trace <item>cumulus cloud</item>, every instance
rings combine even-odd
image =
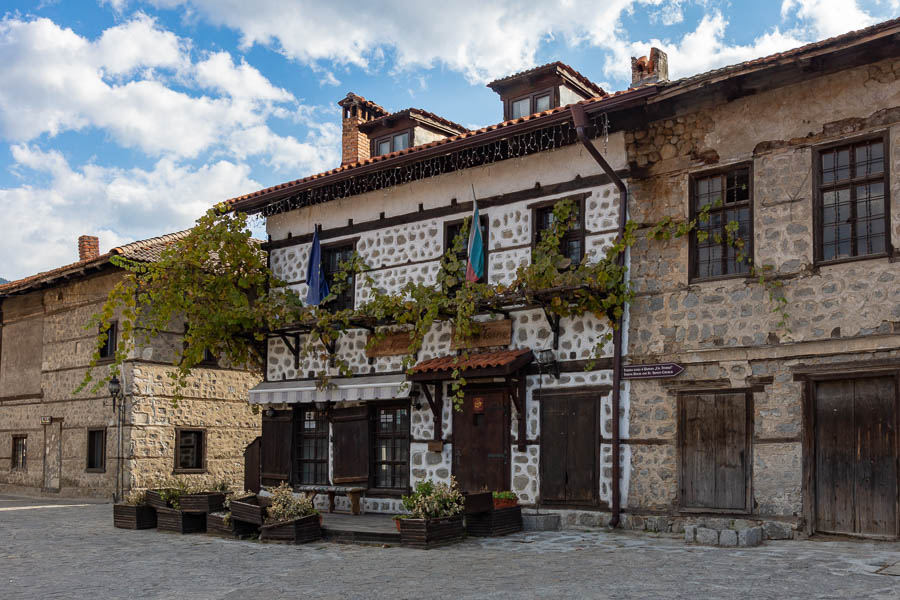
[[[59,151],[43,151],[35,145],[17,144],[11,147],[16,172],[30,180],[43,180],[39,186],[31,183],[8,189],[0,189],[0,210],[5,215],[4,236],[0,237],[0,256],[6,257],[0,265],[3,278],[14,279],[77,261],[77,237],[82,234],[99,235],[102,252],[124,243],[190,227],[195,219],[215,203],[234,195],[250,192],[262,186],[251,178],[248,165],[221,160],[195,168],[181,164],[170,158],[162,158],[150,169],[105,167],[90,163],[74,169]]]
[[[855,0],[783,0],[781,8],[781,15],[784,20],[792,15],[804,22],[815,38],[826,38],[862,28],[875,23],[877,19],[861,8]],[[897,10],[895,5],[892,10]]]

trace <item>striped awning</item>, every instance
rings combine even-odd
[[[263,382],[251,389],[249,403],[255,404],[305,403],[320,402],[345,402],[402,399],[410,396],[412,385],[403,374],[397,375],[373,376],[331,379],[325,389],[319,389],[319,380]]]

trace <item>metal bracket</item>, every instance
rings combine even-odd
[[[280,338],[294,357],[294,368],[299,370],[299,334],[292,334],[278,333]],[[293,345],[291,342],[289,338],[293,338]]]
[[[554,350],[558,349],[560,322],[560,316],[552,313],[545,306],[541,306],[553,334],[553,344],[552,346]]]

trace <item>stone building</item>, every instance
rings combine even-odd
[[[226,479],[236,486],[243,486],[243,449],[260,434],[259,418],[246,403],[246,392],[259,378],[246,371],[219,368],[212,356],[208,366],[197,370],[177,407],[172,404],[172,383],[167,374],[184,331],[171,331],[136,349],[123,365],[120,377],[123,397],[115,407],[105,385],[97,394],[88,389],[76,394],[96,346],[97,332],[84,329],[91,316],[100,309],[110,290],[122,278],[122,271],[109,261],[113,255],[140,261],[154,261],[165,246],[184,236],[185,231],[125,245],[100,255],[97,237],[79,237],[79,262],[0,286],[0,491],[16,493],[56,493],[61,495],[109,497],[172,475]],[[117,338],[114,328],[96,371],[101,375],[112,358]]]
[[[313,377],[325,365],[300,362],[296,352],[305,332],[288,329],[270,337],[266,381],[250,392],[250,401],[266,406],[263,422],[263,480],[362,485],[368,510],[394,511],[397,495],[417,480],[457,477],[465,488],[513,489],[530,510],[560,514],[565,524],[622,526],[669,531],[703,523],[713,530],[761,523],[771,538],[820,532],[897,537],[897,380],[900,364],[894,244],[900,244],[900,43],[900,21],[894,20],[801,48],[671,82],[664,52],[632,61],[633,86],[610,95],[564,64],[553,63],[490,84],[501,95],[506,121],[480,130],[421,138],[408,110],[396,116],[352,93],[344,99],[344,158],[339,168],[231,200],[236,209],[266,214],[271,267],[303,295],[312,231],[318,226],[327,268],[356,249],[379,287],[396,291],[408,280],[432,282],[454,225],[471,213],[474,186],[487,243],[487,279],[507,282],[517,266],[527,262],[548,206],[565,197],[580,203],[583,220],[572,234],[574,259],[592,260],[618,235],[619,177],[627,183],[627,217],[641,226],[627,259],[636,296],[623,324],[624,339],[608,345],[590,371],[585,370],[593,345],[610,326],[593,318],[561,319],[557,331],[539,307],[516,306],[494,326],[505,334],[485,340],[483,352],[462,367],[472,383],[462,412],[452,412],[445,401],[448,363],[456,353],[446,326],[431,330],[411,376],[401,372],[398,357],[365,353],[365,329],[344,333],[335,350],[350,361],[357,376],[317,391]],[[685,371],[665,378],[616,380],[619,357],[631,364],[679,363]],[[709,220],[697,223],[709,236],[688,235],[657,242],[647,232],[667,218],[682,224],[709,210]],[[378,131],[382,139],[407,131],[410,148],[381,148],[364,131]],[[345,303],[365,303],[368,290],[359,283]],[[741,251],[726,240],[731,221],[744,245]]]

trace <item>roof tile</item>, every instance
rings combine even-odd
[[[412,373],[431,373],[458,369],[462,371],[469,370],[501,367],[511,364],[520,358],[532,352],[529,348],[512,350],[503,350],[471,354],[466,358],[454,355],[444,356],[420,362],[412,368]]]

